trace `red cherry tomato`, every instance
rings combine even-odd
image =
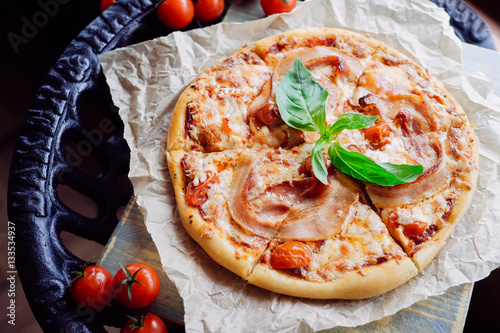
[[[192,0],[164,0],[158,5],[157,10],[157,15],[160,21],[166,26],[173,29],[180,29],[184,28],[189,25],[192,21],[194,17],[194,6]]]
[[[152,313],[147,313],[137,317],[132,317],[124,323],[119,333],[167,333],[167,328],[165,324],[162,319],[158,316]]]
[[[115,0],[101,0],[100,4],[100,8],[101,12],[103,12],[117,1]]]
[[[388,139],[391,133],[391,129],[389,123],[380,123],[367,128],[364,135],[366,140],[373,146],[377,147],[382,146],[385,144],[390,143]]]
[[[104,308],[112,300],[113,294],[113,277],[109,271],[105,268],[97,265],[89,266],[87,262],[81,271],[74,272],[76,275],[71,284],[70,293],[72,298],[79,308],[90,310],[99,310]]]
[[[186,193],[185,197],[189,204],[196,207],[200,207],[206,202],[208,198],[207,193],[211,186],[216,183],[221,182],[217,174],[213,174],[203,183],[195,186],[193,180],[189,183],[186,189]]]
[[[194,3],[195,11],[195,18],[201,21],[206,22],[213,21],[217,19],[222,13],[224,9],[225,5],[224,0],[198,0]]]
[[[122,304],[127,307],[135,309],[144,307],[150,304],[155,300],[159,293],[160,286],[160,282],[157,272],[151,267],[142,263],[133,263],[123,267],[116,273],[113,280],[114,292],[116,299]]]
[[[400,224],[397,221],[399,217],[396,213],[392,213],[388,218],[386,224],[390,232],[392,232],[398,228]]]
[[[310,248],[304,243],[297,241],[290,241],[277,246],[271,254],[270,259],[270,264],[273,268],[282,269],[287,269],[298,268],[306,266],[312,261],[312,252]]]
[[[296,4],[296,0],[261,0],[260,2],[263,10],[266,15],[270,15],[280,13],[289,12],[293,10],[295,8]]]
[[[406,237],[410,238],[417,237],[423,234],[424,232],[427,228],[427,224],[423,222],[419,221],[413,221],[415,222],[403,225],[403,233]]]

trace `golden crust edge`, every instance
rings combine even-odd
[[[383,263],[362,268],[362,274],[358,271],[350,271],[331,281],[319,283],[289,276],[278,271],[270,269],[266,264],[260,263],[256,265],[249,277],[249,283],[267,290],[294,297],[321,299],[363,299],[378,296],[396,288],[409,280],[418,274],[418,270],[411,259],[407,257],[399,260],[393,259]]]
[[[180,139],[184,137],[185,133],[184,126],[186,115],[185,111],[187,104],[192,98],[192,92],[193,90],[190,84],[182,93],[179,98],[173,110],[169,126],[167,141],[167,152],[178,150],[182,148],[182,144]]]
[[[354,38],[372,48],[376,49],[380,49],[389,54],[392,53],[406,60],[423,69],[421,65],[402,52],[390,46],[383,41],[370,36],[368,33],[358,32],[341,28],[325,27],[309,27],[305,28],[300,28],[291,30],[262,38],[254,42],[253,45],[255,52],[265,61],[266,57],[265,56],[266,51],[282,37],[297,37],[301,38],[316,37]],[[268,64],[268,66],[273,67],[273,63]]]
[[[302,28],[294,29],[283,32],[265,37],[253,42],[254,49],[259,56],[264,59],[263,54],[263,50],[269,47],[277,42],[282,36],[291,37],[332,37],[332,35],[336,34],[335,36],[341,35],[342,36],[366,36],[360,33],[348,30],[338,28],[324,27],[308,27]]]
[[[253,257],[249,255],[247,259],[242,258],[238,259],[234,251],[235,247],[226,238],[222,237],[216,232],[211,233],[209,238],[206,236],[206,232],[203,230],[205,223],[197,208],[192,207],[188,205],[185,199],[184,189],[185,183],[183,173],[180,164],[180,159],[184,156],[185,152],[181,150],[170,151],[165,153],[168,163],[169,170],[172,179],[179,215],[184,228],[192,239],[203,248],[204,251],[216,262],[230,271],[244,279],[246,279],[266,247],[264,245],[257,257]]]

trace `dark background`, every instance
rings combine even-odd
[[[35,333],[42,332],[30,310],[18,278],[16,282],[16,326],[7,325],[6,309],[8,305],[7,258],[7,246],[6,239],[7,223],[6,200],[8,176],[11,159],[16,139],[23,127],[28,109],[43,78],[73,38],[100,14],[99,0],[13,0],[0,2],[0,227],[0,310],[0,332]],[[65,245],[80,258],[98,258],[103,249],[100,245],[68,234],[64,235]],[[26,27],[26,21],[39,24],[30,30]],[[18,48],[17,53],[13,44]]]
[[[99,0],[42,0],[30,1],[23,0],[19,1],[0,1],[0,46],[1,81],[0,98],[0,144],[15,136],[22,127],[24,118],[32,98],[42,79],[49,69],[72,39],[87,25],[100,14],[99,5]],[[36,29],[23,29],[27,21],[33,23],[38,23],[40,27],[32,26]],[[43,15],[39,12],[45,12],[39,3],[45,3],[50,15]],[[18,47],[17,53],[13,45]]]
[[[16,138],[22,130],[26,115],[32,99],[44,76],[72,39],[100,13],[98,0],[47,0],[25,1],[0,1],[0,154],[0,223],[2,227],[0,231],[0,254],[0,308],[5,309],[8,284],[5,276],[6,268],[5,243],[7,217],[6,208],[6,196],[9,167]],[[475,283],[464,332],[490,332],[499,331],[500,307],[500,272],[497,268],[486,280]],[[17,313],[16,318],[16,326],[12,332],[39,332],[40,328],[36,324],[24,298],[19,282],[16,288]],[[102,246],[85,242],[79,239],[67,238],[66,245],[84,258],[88,258],[92,255],[99,256]],[[467,1],[490,17],[492,23],[500,23],[500,13],[498,1],[484,0]],[[14,328],[6,324],[6,319],[2,310],[2,327]],[[38,25],[28,26],[27,21]]]

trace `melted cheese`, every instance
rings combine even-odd
[[[247,119],[247,109],[254,97],[258,95],[262,86],[270,77],[271,71],[264,63],[250,48],[243,52],[237,53],[218,65],[208,70],[190,86],[196,91],[193,95],[197,97],[186,104],[189,113],[188,122],[188,136],[200,144],[206,151],[216,151],[243,147],[248,141],[250,134]]]
[[[326,239],[317,253],[314,253],[314,261],[302,271],[303,278],[310,281],[330,281],[343,274],[344,272],[354,270],[361,270],[364,266],[373,264],[377,262],[377,258],[393,257],[398,258],[406,256],[402,250],[394,243],[385,226],[377,215],[367,206],[360,203],[353,206],[349,219],[345,221],[341,232],[338,237]]]

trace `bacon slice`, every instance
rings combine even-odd
[[[278,65],[274,71],[272,76],[264,85],[260,93],[250,105],[248,114],[250,116],[254,114],[268,103],[275,91],[278,83],[285,74],[289,71],[296,59],[300,59],[308,70],[316,68],[330,65],[335,68],[334,77],[330,78],[333,82],[341,81],[352,82],[356,82],[358,77],[362,74],[363,68],[358,60],[332,48],[321,46],[317,46],[290,54],[282,61]]]
[[[340,232],[342,224],[349,215],[349,212],[354,203],[359,200],[359,192],[341,180],[335,172],[330,172],[328,179],[329,182],[328,186],[318,182],[314,189],[299,197],[296,203],[290,210],[289,214],[280,227],[276,236],[279,240],[291,240],[295,239],[306,240],[318,240],[327,238]]]
[[[233,218],[244,229],[261,236],[269,239],[273,237],[283,240],[318,240],[338,233],[344,220],[348,217],[350,208],[359,198],[359,191],[341,180],[337,174],[332,170],[329,175],[329,185],[324,185],[312,176],[300,179],[282,180],[275,183],[269,181],[268,168],[263,166],[267,164],[277,163],[264,156],[257,157],[248,153],[243,153],[240,158],[232,187],[230,199],[228,205]]]
[[[411,157],[417,162],[423,165],[426,169],[415,181],[410,183],[392,186],[382,186],[374,184],[366,184],[366,190],[375,206],[379,208],[407,204],[414,202],[420,198],[430,197],[447,185],[451,175],[451,170],[446,163],[453,163],[445,158],[444,145],[440,143],[438,139],[433,139],[432,135],[429,137],[420,130],[417,124],[406,111],[401,111],[397,118],[401,121],[401,127],[403,135],[403,141],[406,149]],[[434,160],[433,156],[437,156],[437,162],[429,166],[429,161]]]
[[[267,207],[266,210],[256,211],[251,208],[248,198],[248,192],[257,185],[256,173],[256,169],[264,163],[269,161],[266,157],[260,156],[254,159],[250,154],[245,152],[241,155],[239,160],[231,189],[230,198],[228,205],[229,210],[234,220],[245,229],[258,235],[270,239],[276,232],[277,228],[286,215],[286,210],[276,205]]]
[[[397,114],[395,123],[399,125],[403,134],[402,138],[405,148],[411,157],[416,163],[428,168],[432,165],[428,162],[435,160],[436,153],[429,143],[429,139],[426,133],[421,128],[421,126],[410,113],[407,109],[403,109]]]
[[[277,79],[279,79],[289,71],[296,59],[300,59],[304,64],[309,61],[313,59],[319,59],[325,57],[333,56],[337,56],[342,53],[335,49],[323,46],[318,46],[306,49],[296,52],[295,52],[287,56],[284,60],[280,62],[275,71],[277,74]]]
[[[423,172],[418,179],[411,183],[392,186],[382,186],[374,184],[367,184],[366,190],[374,205],[379,208],[395,206],[412,203],[421,198],[429,197],[436,193],[446,185],[450,175],[442,158],[440,161],[431,168]]]
[[[267,104],[268,104],[272,94],[275,87],[273,87],[273,83],[274,73],[265,83],[262,88],[259,94],[255,98],[249,106],[248,109],[248,117],[250,118],[252,117],[261,109]]]

